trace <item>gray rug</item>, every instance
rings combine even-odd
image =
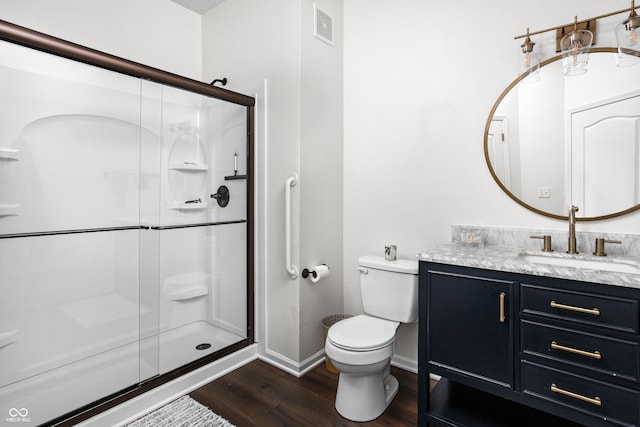
[[[126,425],[126,427],[236,427],[225,419],[216,414],[209,409],[188,396],[184,396],[172,402],[171,402],[139,419]]]

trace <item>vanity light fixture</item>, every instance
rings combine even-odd
[[[574,19],[574,26],[572,31],[561,39],[560,44],[563,60],[564,75],[569,76],[574,76],[582,74],[587,71],[588,57],[593,40],[593,33],[586,29],[578,29],[577,15]]]
[[[518,63],[518,74],[528,74],[522,81],[528,83],[538,81],[540,78],[540,49],[538,45],[530,39],[529,32],[529,28],[527,28],[526,38],[524,42],[520,47],[520,53]]]
[[[616,34],[618,53],[616,56],[617,66],[625,66],[634,65],[640,62],[640,18],[635,11],[635,0],[631,1],[631,9],[629,17],[617,25],[615,30]]]
[[[576,16],[573,23],[532,32],[528,28],[526,34],[515,36],[514,39],[525,38],[525,42],[520,46],[521,52],[518,61],[518,71],[520,75],[528,73],[532,78],[536,71],[539,79],[540,50],[536,52],[536,45],[529,37],[551,31],[556,31],[556,52],[562,52],[565,76],[573,76],[581,74],[587,71],[588,57],[592,45],[595,44],[597,20],[615,15],[630,12],[629,16],[616,27],[616,35],[618,46],[617,60],[620,67],[640,63],[640,17],[635,11],[635,0],[632,0],[630,8],[620,10],[579,21]],[[530,76],[524,76],[523,80],[530,79]],[[537,68],[532,64],[537,61]]]

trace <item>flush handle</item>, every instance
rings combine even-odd
[[[358,267],[357,270],[363,274],[368,274],[368,269],[363,267]]]

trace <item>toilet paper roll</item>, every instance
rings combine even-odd
[[[313,283],[316,283],[322,279],[328,277],[329,275],[329,270],[328,266],[324,265],[319,265],[314,267],[311,271],[310,278]]]

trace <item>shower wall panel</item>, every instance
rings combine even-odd
[[[0,158],[0,168],[4,185],[0,186],[0,233],[5,234],[138,225],[140,143],[140,80],[37,52],[27,56],[23,48],[2,42],[0,46],[2,61],[0,68],[0,130],[0,150],[14,153],[13,157]]]

